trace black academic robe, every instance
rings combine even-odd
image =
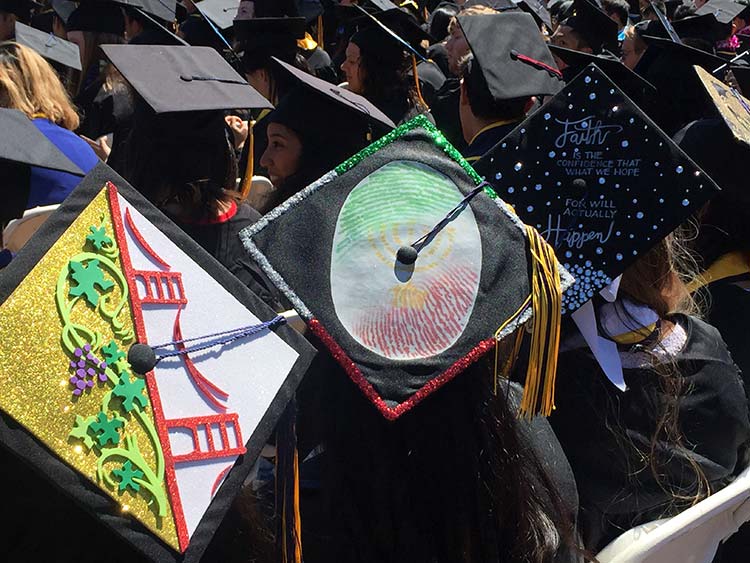
[[[282,297],[270,282],[245,250],[239,237],[240,231],[256,222],[261,216],[258,212],[248,205],[244,204],[235,205],[227,214],[215,221],[209,222],[186,222],[173,217],[176,223],[191,237],[266,303],[276,311],[286,308]]]
[[[710,308],[707,315],[707,320],[718,329],[728,348],[734,361],[741,370],[746,389],[750,389],[750,332],[747,327],[750,316],[750,292],[740,284],[744,283],[750,283],[750,273],[742,276],[716,281],[708,286]]]
[[[469,163],[473,163],[478,160],[514,129],[519,122],[515,121],[511,122],[500,121],[492,124],[485,127],[477,133],[463,152],[464,156]]]
[[[685,448],[661,436],[655,442],[663,483],[656,482],[647,457],[657,424],[657,417],[668,397],[662,389],[658,374],[652,369],[623,369],[628,389],[621,393],[606,378],[587,348],[560,353],[558,366],[556,408],[550,422],[569,460],[576,478],[580,497],[579,527],[586,547],[595,553],[627,529],[652,520],[673,515],[685,508],[664,490],[664,485],[671,485],[688,494],[696,488],[695,475],[690,466],[693,461],[700,468],[714,492],[726,485],[743,466],[745,445],[750,438],[747,401],[739,373],[716,329],[692,316],[676,315],[671,319],[686,329],[687,341],[675,358],[673,373],[679,378],[683,389],[679,402],[677,422]]]

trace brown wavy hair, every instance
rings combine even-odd
[[[0,106],[20,110],[30,118],[43,116],[59,126],[69,130],[76,130],[79,124],[79,115],[57,74],[49,63],[33,50],[11,41],[0,43]]]

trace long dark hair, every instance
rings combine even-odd
[[[324,490],[330,503],[330,560],[376,563],[406,561],[417,563],[462,562],[481,563],[550,561],[571,540],[572,524],[552,483],[530,448],[521,442],[516,416],[517,408],[503,392],[493,393],[488,362],[481,362],[470,367],[455,380],[393,423],[385,420],[340,369],[329,372],[326,416]]]
[[[210,217],[217,211],[220,203],[233,199],[238,167],[235,152],[221,112],[217,111],[155,115],[145,104],[142,99],[137,99],[134,125],[121,153],[112,158],[112,167],[131,183],[157,207],[164,209],[170,204],[177,204],[183,216],[193,220],[198,220]]]

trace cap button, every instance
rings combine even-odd
[[[401,263],[405,265],[410,265],[416,262],[418,255],[418,251],[412,246],[401,246],[397,252],[396,259]]]
[[[140,343],[136,343],[130,347],[127,356],[127,360],[130,364],[134,372],[141,375],[144,375],[152,370],[155,366],[157,362],[155,352],[150,346]]]
[[[585,189],[587,188],[587,184],[585,180],[580,178],[573,180],[572,185],[576,188],[581,189]]]
[[[193,77],[188,75],[181,75],[180,77],[183,81],[190,82],[193,80]]]

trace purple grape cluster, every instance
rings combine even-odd
[[[74,352],[75,360],[70,362],[70,367],[74,372],[69,381],[74,388],[73,395],[80,396],[85,389],[93,387],[96,381],[105,382],[108,378],[105,372],[107,366],[106,362],[96,357],[91,351],[91,347],[88,343],[81,348],[76,348]]]

